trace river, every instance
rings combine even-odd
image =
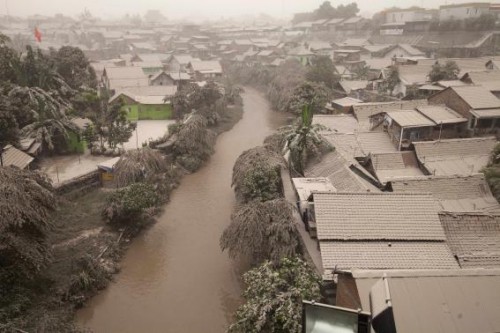
[[[235,262],[229,259],[227,253],[222,253],[219,246],[219,237],[230,221],[230,216],[235,203],[231,182],[232,167],[236,159],[243,151],[261,144],[264,138],[286,122],[285,115],[272,111],[263,95],[247,87],[243,94],[244,108],[243,118],[229,131],[221,134],[218,138],[214,154],[204,167],[194,174],[184,177],[179,188],[175,190],[156,224],[134,240],[123,259],[121,272],[116,276],[115,282],[91,300],[77,315],[77,323],[98,332],[158,332],[187,333],[207,332],[212,333],[224,332],[235,310],[240,303],[241,285],[240,276],[243,269]]]

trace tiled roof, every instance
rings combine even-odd
[[[435,122],[437,124],[448,124],[465,122],[468,120],[460,116],[459,114],[445,106],[435,105],[431,105],[427,106],[421,106],[417,107],[417,110],[428,118]]]
[[[481,86],[457,86],[448,88],[453,90],[468,104],[474,109],[491,109],[500,108],[500,100],[487,89]]]
[[[429,194],[362,193],[315,193],[314,198],[315,212],[317,228],[317,236],[319,240],[339,240],[344,241],[353,240],[400,240],[423,241],[441,241],[446,239],[440,223],[434,198]]]
[[[435,126],[435,123],[417,111],[413,110],[403,110],[399,111],[390,111],[386,114],[394,121],[402,127],[431,127]]]
[[[379,189],[357,175],[349,168],[349,163],[339,152],[335,151],[325,155],[320,162],[308,166],[305,171],[305,176],[310,178],[319,177],[325,177],[329,179],[332,184],[338,191],[349,192],[379,192]]]
[[[381,153],[396,152],[397,150],[395,146],[390,139],[386,132],[357,132],[357,140],[365,156],[375,153]]]
[[[326,270],[340,269],[347,270],[358,268],[359,269],[447,269],[460,268],[450,251],[445,242],[418,242],[320,242],[320,246],[323,268]]]
[[[420,169],[415,155],[413,151],[405,151],[403,152],[381,153],[372,153],[371,156],[372,165],[375,173],[381,184],[384,184],[392,180],[424,175]]]
[[[328,128],[333,132],[338,133],[352,133],[356,131],[358,127],[358,121],[353,116],[344,114],[340,115],[323,115],[315,114],[313,117],[313,124],[319,124]]]
[[[461,212],[486,211],[491,212],[500,212],[500,205],[493,196],[485,179],[483,174],[477,174],[470,176],[424,176],[390,181],[394,192],[401,193],[430,193],[436,198],[440,205],[442,211]]]
[[[413,143],[418,158],[421,164],[427,169],[430,174],[439,175],[469,175],[480,172],[488,163],[490,154],[497,142],[494,137],[488,137],[484,138],[452,139],[438,141],[416,142]]]
[[[500,215],[465,213],[463,214],[440,214],[440,219],[446,234],[447,242],[452,252],[458,258],[459,262],[462,267],[482,267],[487,268],[500,267]]]
[[[14,166],[23,169],[27,168],[34,159],[33,157],[14,147],[8,144],[4,149],[2,155],[2,161],[4,166]]]

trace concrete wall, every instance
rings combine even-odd
[[[70,199],[80,196],[88,192],[93,189],[100,187],[101,185],[99,172],[97,170],[73,179],[66,181],[54,186],[55,193],[66,197]]]
[[[439,19],[442,20],[458,19],[459,20],[470,18],[475,18],[479,17],[484,14],[489,14],[489,6],[480,6],[471,4],[471,5],[460,6],[448,8],[449,7],[440,8],[439,13]]]

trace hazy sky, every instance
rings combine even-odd
[[[10,13],[11,15],[22,16],[35,14],[50,15],[61,13],[74,16],[80,13],[87,7],[93,15],[104,17],[118,17],[127,13],[132,14],[144,14],[147,9],[158,9],[169,18],[200,17],[206,17],[216,19],[222,17],[264,13],[279,17],[285,17],[297,12],[310,11],[320,5],[324,0],[0,0],[0,14]],[[368,15],[392,6],[406,7],[415,5],[434,8],[446,3],[471,2],[469,0],[357,0],[362,15]],[[332,5],[346,4],[354,0],[331,0]]]

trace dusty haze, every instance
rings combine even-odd
[[[93,15],[105,18],[115,18],[127,14],[143,14],[149,9],[157,9],[170,19],[188,18],[201,19],[205,18],[218,19],[222,17],[248,15],[263,13],[278,17],[288,17],[298,12],[315,10],[324,0],[184,0],[180,1],[166,0],[88,0],[84,1],[68,0],[1,0],[0,9],[0,14],[7,14],[21,16],[38,14],[43,15],[51,15],[58,13],[74,16],[80,14],[86,7]],[[370,16],[376,12],[392,6],[407,7],[415,5],[430,8],[434,8],[447,3],[457,3],[470,2],[470,0],[456,0],[452,1],[438,0],[358,0],[357,2],[363,16]],[[342,1],[331,1],[333,6],[351,3],[353,0],[344,0]]]

